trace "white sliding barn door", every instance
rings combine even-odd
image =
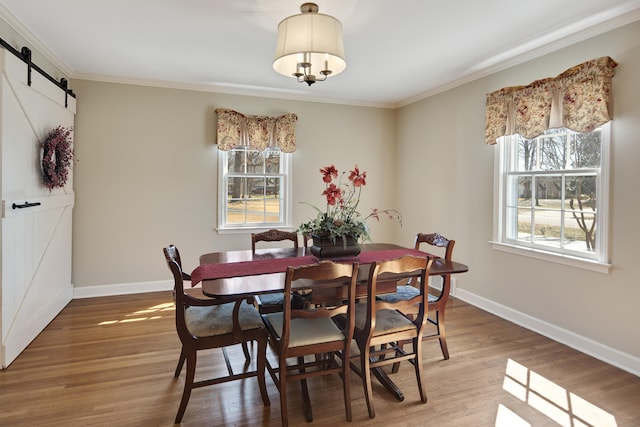
[[[6,368],[60,311],[72,299],[71,264],[72,212],[74,201],[71,170],[65,188],[57,188],[50,192],[42,183],[41,166],[41,144],[55,126],[71,127],[74,123],[75,98],[68,96],[68,107],[65,107],[65,92],[33,69],[31,87],[27,83],[27,65],[5,49],[0,49],[2,70],[1,93],[1,133],[0,138],[2,161],[2,222],[1,229],[2,243],[1,262],[2,280],[0,293],[2,344],[0,358],[2,368]]]

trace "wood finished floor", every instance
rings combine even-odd
[[[447,314],[448,340],[451,360],[443,361],[436,341],[424,342],[428,404],[419,403],[412,369],[406,364],[393,378],[407,396],[403,402],[396,401],[376,383],[373,388],[377,418],[369,420],[359,378],[354,375],[352,381],[353,422],[349,425],[345,419],[339,376],[310,379],[310,391],[314,413],[313,425],[396,426],[604,426],[613,427],[640,426],[640,378],[505,321],[456,299],[450,299]],[[175,331],[171,292],[76,300],[72,301],[7,370],[0,371],[0,426],[172,426],[182,390],[184,374],[177,380],[172,377],[180,347]],[[247,380],[193,390],[182,426],[280,426],[279,401],[276,387],[267,378],[271,407],[263,407],[255,379]],[[225,367],[220,351],[212,351],[199,358],[197,376],[211,376]],[[289,386],[289,425],[307,425],[302,414],[299,386]],[[241,350],[233,348],[230,353],[240,368],[243,359]]]

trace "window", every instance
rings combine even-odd
[[[237,148],[227,151],[219,150],[219,200],[218,227],[219,231],[229,230],[285,227],[290,226],[290,186],[288,177],[291,159],[291,154],[283,153],[278,150],[269,150],[261,151],[249,148]]]
[[[498,249],[509,250],[504,247],[523,250],[535,256],[560,262],[581,265],[580,261],[587,261],[586,267],[601,270],[596,264],[608,263],[607,239],[609,125],[607,124],[588,133],[578,133],[564,128],[547,130],[543,135],[533,139],[525,139],[516,134],[501,138],[496,154],[498,193],[496,198],[497,220],[494,226],[494,240]]]

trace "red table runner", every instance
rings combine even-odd
[[[254,260],[215,264],[204,264],[197,267],[191,274],[192,279],[191,281],[193,287],[203,280],[207,280],[266,274],[281,273],[286,271],[289,266],[298,266],[316,263],[322,259],[309,255],[308,256]],[[414,249],[402,248],[403,249],[379,250],[365,251],[355,257],[333,259],[333,261],[340,262],[358,262],[362,264],[368,264],[378,261],[392,259],[407,255],[423,257],[435,258],[434,255]]]

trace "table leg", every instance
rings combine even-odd
[[[306,379],[302,379],[300,382],[302,390],[303,398],[303,407],[306,421],[310,423],[313,421],[312,407],[311,406],[309,393]]]
[[[312,409],[310,401],[310,397],[306,378],[301,378],[300,382],[303,398],[303,406],[306,422],[312,422],[313,418]],[[298,357],[298,364],[304,364],[304,358],[305,357],[302,356]],[[302,367],[299,372],[303,372],[306,370]]]
[[[380,367],[372,368],[372,372],[378,380],[398,401],[404,401],[404,395],[397,385],[392,381],[389,377]]]

